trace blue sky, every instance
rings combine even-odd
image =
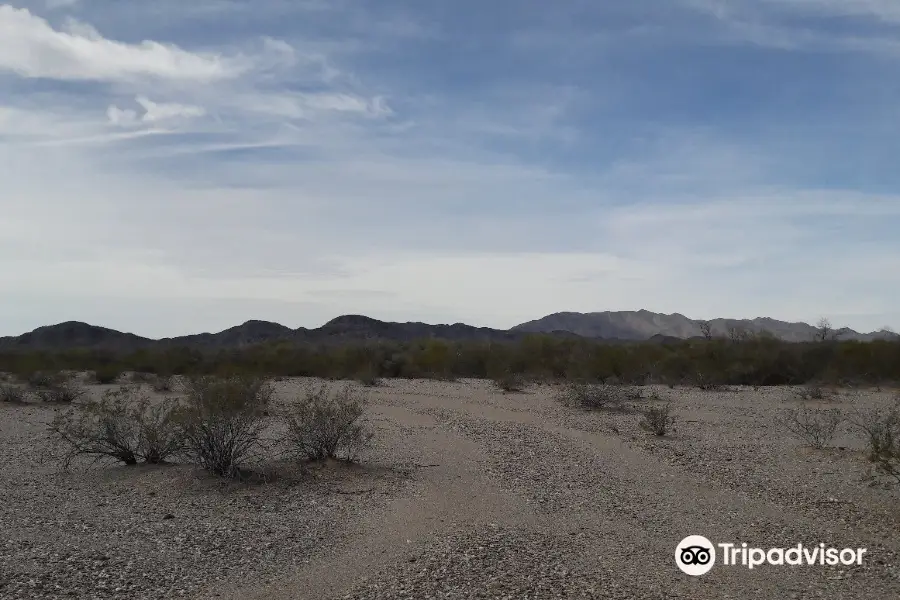
[[[651,310],[700,318],[765,316],[813,322],[822,316],[862,331],[900,325],[900,169],[895,168],[900,144],[900,3],[890,0],[635,0],[630,1],[198,0],[17,0],[0,7],[0,336],[66,320],[80,320],[155,337],[221,329],[252,318],[313,327],[341,314],[506,327],[556,311]]]

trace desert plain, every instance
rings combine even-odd
[[[826,448],[815,449],[783,428],[779,417],[783,410],[803,404],[851,412],[891,403],[896,390],[842,389],[819,401],[801,401],[795,389],[735,387],[710,392],[688,387],[644,386],[625,410],[584,411],[559,404],[555,385],[531,385],[521,393],[506,393],[484,380],[433,381],[387,379],[365,391],[369,399],[365,418],[376,436],[357,461],[303,465],[284,459],[261,465],[258,477],[222,482],[191,465],[74,464],[65,470],[55,457],[46,424],[67,407],[42,403],[0,404],[0,599],[194,599],[198,600],[489,599],[613,598],[618,599],[843,599],[892,600],[900,597],[900,491],[865,461],[865,442],[844,423]],[[868,550],[860,566],[717,566],[701,578],[684,575],[674,563],[675,548],[683,538],[696,534],[712,540],[765,548],[824,545]],[[656,436],[639,427],[641,409],[668,402],[676,419],[668,435]],[[288,378],[275,383],[277,403],[289,404],[309,380]],[[112,386],[91,385],[88,396],[97,397]]]

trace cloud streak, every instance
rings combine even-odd
[[[252,317],[314,327],[341,313],[507,327],[557,310],[653,310],[699,317],[769,317],[813,321],[820,316],[863,330],[900,322],[893,300],[900,289],[887,274],[897,271],[900,180],[887,157],[896,155],[896,89],[888,53],[836,51],[878,25],[881,42],[891,42],[892,15],[887,4],[849,14],[834,3],[663,3],[653,0],[617,5],[524,2],[481,5],[477,24],[472,1],[415,6],[388,0],[374,13],[367,3],[199,2],[182,14],[162,0],[126,18],[117,4],[98,2],[50,9],[36,2],[24,9],[0,3],[0,180],[4,182],[0,231],[0,329],[10,334],[67,318],[95,322],[155,337],[225,327]],[[361,24],[371,15],[380,24],[368,30]]]

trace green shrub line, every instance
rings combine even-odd
[[[876,384],[900,381],[900,342],[883,340],[867,342],[833,341],[790,343],[771,338],[692,340],[669,344],[642,343],[611,343],[533,335],[516,342],[452,342],[433,339],[407,343],[343,343],[339,345],[296,345],[280,342],[235,349],[208,351],[184,348],[153,349],[122,353],[87,350],[56,352],[0,352],[0,370],[13,373],[21,382],[36,374],[63,370],[94,371],[107,380],[116,374],[126,372],[197,376],[201,375],[310,376],[331,379],[355,379],[375,384],[379,378],[430,378],[448,380],[464,377],[500,380],[511,377],[544,381],[614,381],[627,384],[656,383],[699,386],[712,390],[729,385],[777,386],[833,383],[837,385]]]

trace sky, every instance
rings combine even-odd
[[[345,313],[389,320],[506,327],[559,311],[649,310],[698,318],[766,316],[813,323],[821,317],[858,330],[900,329],[900,4],[895,0],[430,0],[18,0],[0,3],[0,333],[14,336],[40,326],[74,319],[152,337],[221,330],[253,318],[312,328]]]

